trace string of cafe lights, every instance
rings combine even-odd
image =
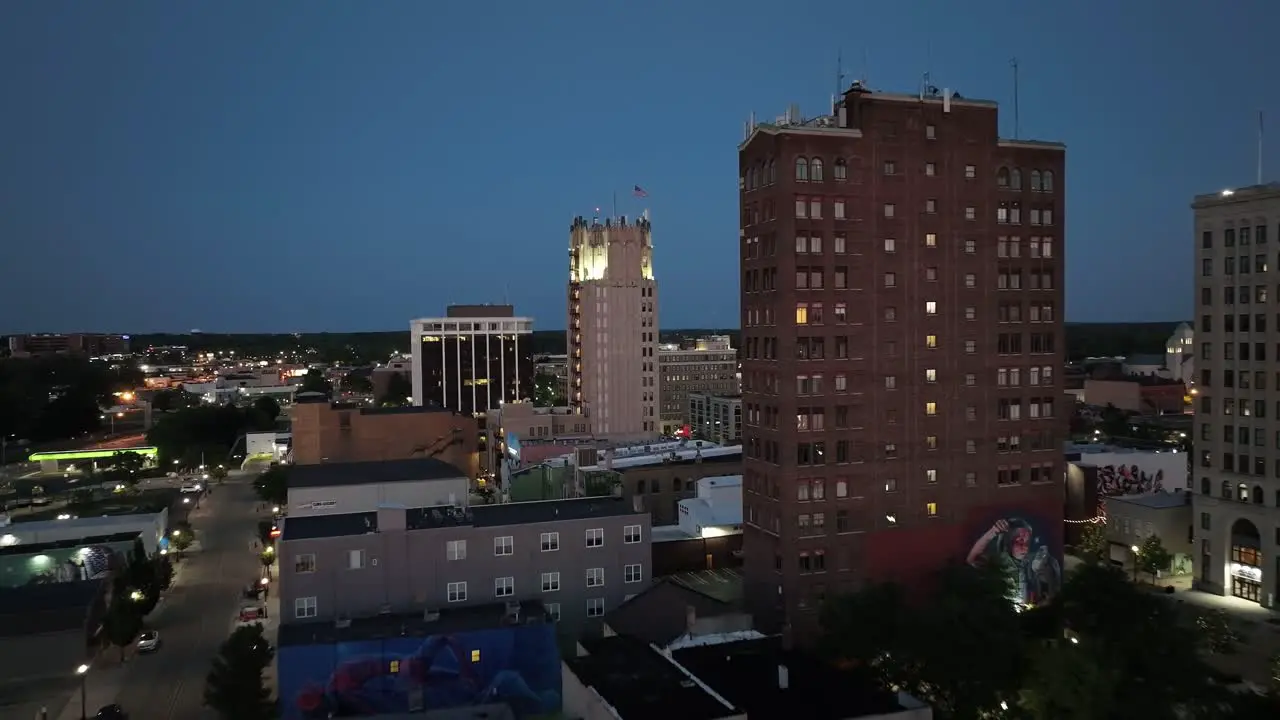
[[[1064,520],[1064,523],[1071,524],[1090,524],[1107,523],[1107,518],[1103,514],[1092,518],[1080,520],[1074,520],[1068,519]]]

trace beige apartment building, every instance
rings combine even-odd
[[[642,440],[659,435],[658,339],[656,284],[653,273],[651,227],[647,218],[629,220],[625,217],[603,219],[577,217],[570,226],[567,342],[568,356],[568,401],[574,412],[585,416],[597,436],[614,440]]]
[[[1194,349],[1196,376],[1193,519],[1195,538],[1195,564],[1198,587],[1274,607],[1280,570],[1280,433],[1280,320],[1275,308],[1280,295],[1275,248],[1280,240],[1280,182],[1200,195],[1193,200],[1196,266]]]
[[[663,433],[669,434],[690,423],[690,393],[701,393],[713,395],[731,395],[739,393],[738,358],[729,336],[713,336],[697,339],[691,348],[668,344],[659,347],[659,391],[662,399],[660,415]]]

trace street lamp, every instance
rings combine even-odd
[[[1130,549],[1133,555],[1133,580],[1136,585],[1138,579],[1138,569],[1140,548],[1136,545],[1132,545]]]
[[[81,664],[76,669],[76,673],[80,680],[81,720],[87,720],[86,685],[87,673],[90,668],[89,664]]]

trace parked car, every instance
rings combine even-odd
[[[261,622],[266,616],[266,608],[260,605],[252,605],[248,604],[241,607],[238,616],[238,622],[248,624]]]
[[[128,720],[128,715],[120,705],[116,704],[112,704],[101,707],[95,716],[96,720]]]
[[[160,647],[161,641],[158,632],[154,630],[145,630],[139,637],[137,643],[137,651],[140,653],[147,653],[156,651]]]
[[[186,482],[180,486],[180,492],[184,494],[189,494],[200,493],[203,489],[202,483],[196,482]]]

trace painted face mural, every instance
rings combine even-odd
[[[1012,599],[1025,605],[1037,605],[1048,601],[1061,586],[1061,565],[1034,522],[1024,517],[1010,516],[996,520],[973,544],[968,555],[968,563],[998,562],[1007,570],[1012,582]]]

